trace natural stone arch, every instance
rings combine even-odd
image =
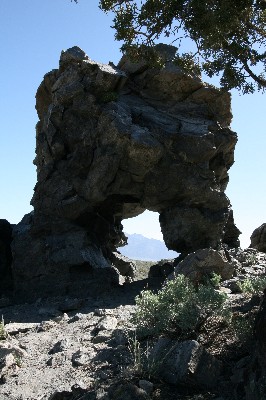
[[[78,46],[61,53],[59,70],[54,70],[45,75],[36,95],[36,107],[39,118],[36,131],[36,160],[38,179],[33,199],[34,215],[26,217],[18,228],[12,251],[16,256],[13,268],[16,281],[33,282],[45,292],[49,282],[59,275],[61,280],[59,287],[66,287],[69,282],[73,283],[72,271],[95,271],[102,275],[104,270],[111,280],[117,280],[116,266],[126,274],[112,254],[123,241],[121,220],[141,214],[145,209],[158,212],[164,240],[168,248],[180,252],[188,252],[208,246],[217,247],[222,243],[230,210],[230,202],[224,193],[228,180],[228,170],[233,163],[234,148],[237,140],[236,134],[230,130],[231,115],[229,94],[204,84],[199,77],[186,75],[171,62],[172,46],[159,45],[159,49],[165,57],[165,67],[161,69],[151,68],[147,63],[133,64],[124,56],[117,67],[93,62]],[[31,262],[27,264],[21,248],[29,241],[33,244],[29,252]],[[231,243],[237,242],[238,234],[237,229],[230,237]],[[231,215],[230,226],[234,226]]]

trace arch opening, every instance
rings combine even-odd
[[[177,258],[178,254],[174,251],[168,250],[164,242],[159,221],[159,213],[147,210],[136,217],[124,219],[122,222],[124,232],[127,238],[127,244],[122,247],[118,247],[118,251],[123,255],[134,260],[159,262],[157,261],[163,260]]]

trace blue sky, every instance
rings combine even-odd
[[[119,50],[120,44],[114,40],[114,33],[110,26],[112,22],[111,17],[98,10],[98,0],[79,0],[78,6],[69,0],[0,0],[0,51],[1,57],[0,94],[0,178],[1,186],[0,209],[0,218],[4,218],[13,223],[19,222],[25,213],[31,211],[30,202],[36,180],[36,173],[32,161],[35,156],[35,126],[37,119],[35,108],[35,93],[45,73],[57,67],[61,50],[77,45],[96,61],[117,63],[121,56]],[[233,206],[236,223],[242,232],[241,243],[243,247],[249,246],[249,238],[253,230],[266,221],[266,210],[265,206],[266,188],[265,180],[266,162],[265,152],[266,144],[265,133],[266,95],[258,94],[241,96],[236,92],[232,92],[232,106],[234,117],[232,127],[239,135],[235,156],[235,163],[230,172],[230,181],[227,192]],[[125,231],[131,233],[141,233],[149,237],[160,238],[160,230],[157,216],[152,213],[147,213],[142,217],[125,221]]]

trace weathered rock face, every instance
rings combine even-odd
[[[205,349],[195,340],[190,340],[179,342],[165,338],[160,338],[153,350],[152,355],[154,365],[158,365],[160,377],[162,378],[168,383],[175,385],[181,384],[182,385],[198,386],[213,387],[217,385],[217,381],[221,372],[222,364],[214,357],[207,353]]]
[[[259,227],[254,230],[251,236],[251,243],[250,247],[253,248],[254,248],[261,252],[265,252],[266,254],[266,222]]]
[[[237,140],[236,134],[229,129],[231,119],[230,95],[204,84],[199,77],[186,76],[170,61],[172,47],[160,45],[160,49],[167,59],[164,69],[151,68],[145,63],[133,64],[124,56],[117,67],[95,63],[77,46],[62,53],[58,70],[54,70],[45,75],[36,95],[36,107],[38,114],[36,156],[38,179],[33,199],[34,215],[28,216],[17,228],[13,249],[15,255],[14,272],[18,283],[22,278],[29,282],[34,277],[37,289],[41,281],[57,280],[59,286],[67,280],[71,286],[76,272],[85,276],[99,270],[107,272],[117,282],[119,273],[113,267],[119,267],[111,253],[124,243],[121,220],[136,216],[146,209],[159,212],[161,228],[167,247],[182,253],[210,246],[215,247],[222,242],[226,229],[230,204],[224,192],[228,181],[228,170],[233,163],[234,148]],[[239,231],[235,230],[231,240],[237,241]],[[132,268],[123,268],[125,272],[132,275]],[[26,243],[31,243],[31,248],[24,251]]]
[[[209,276],[209,277],[214,273],[221,276],[222,280],[226,280],[232,278],[234,271],[235,267],[233,263],[228,260],[231,258],[226,256],[226,252],[223,250],[205,249],[201,249],[190,254],[175,267],[174,272],[167,278],[172,279],[177,275],[181,274],[191,279],[194,284],[203,283],[205,278]]]
[[[12,239],[12,226],[8,221],[4,219],[0,219],[0,295],[7,290],[12,288],[12,277],[11,268],[12,258],[11,247],[10,247]]]

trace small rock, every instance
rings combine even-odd
[[[93,349],[89,349],[89,351],[85,351],[81,349],[72,355],[72,362],[74,366],[80,366],[89,365],[94,357],[95,357],[96,353]]]
[[[31,330],[35,330],[38,325],[38,323],[10,323],[5,325],[5,330],[7,334],[11,335],[15,335],[19,333],[25,333]]]
[[[54,321],[42,321],[41,323],[37,325],[36,330],[38,332],[42,332],[47,331],[51,329],[56,326],[56,322]]]
[[[18,364],[17,366],[16,360],[13,354],[10,353],[3,356],[4,357],[0,356],[0,385],[2,382],[2,384],[6,382],[7,378],[7,377],[10,373],[14,373],[18,368]]]
[[[54,319],[53,317],[53,321],[58,322],[56,323],[65,322],[69,321],[69,317],[67,313],[62,313],[64,314],[61,314],[57,316]]]
[[[53,357],[51,357],[47,360],[46,365],[48,366],[52,366],[53,364]]]
[[[219,287],[221,288],[217,291],[227,294],[231,294],[232,293],[231,289],[224,287]]]
[[[5,342],[0,342],[0,359],[6,355],[8,354],[12,354],[16,356],[17,357],[26,357],[28,354],[25,350],[18,346],[14,344],[4,341]]]
[[[54,344],[53,348],[50,350],[48,354],[55,354],[55,353],[64,351],[68,349],[71,345],[71,344],[68,339],[64,339]]]
[[[96,329],[100,330],[112,330],[116,328],[118,322],[116,318],[111,316],[107,316],[103,318],[102,318],[97,325]]]
[[[102,331],[105,333],[101,333],[97,334],[94,338],[93,336],[92,342],[95,344],[102,343],[107,341],[111,339],[112,333],[113,332],[107,331]]]
[[[78,313],[76,314],[71,318],[69,319],[68,323],[73,323],[78,321],[83,320],[86,318],[86,314]]]
[[[97,388],[95,395],[96,393],[96,400],[109,400],[109,398],[108,394],[103,388],[99,388],[98,390]]]
[[[113,315],[113,310],[107,309],[96,308],[94,311],[94,313],[97,317],[98,316],[102,317],[108,315]]]
[[[238,277],[236,278],[234,278],[224,281],[222,284],[224,288],[231,289],[229,290],[233,293],[241,293],[241,290],[239,285],[243,279],[241,279]]]

